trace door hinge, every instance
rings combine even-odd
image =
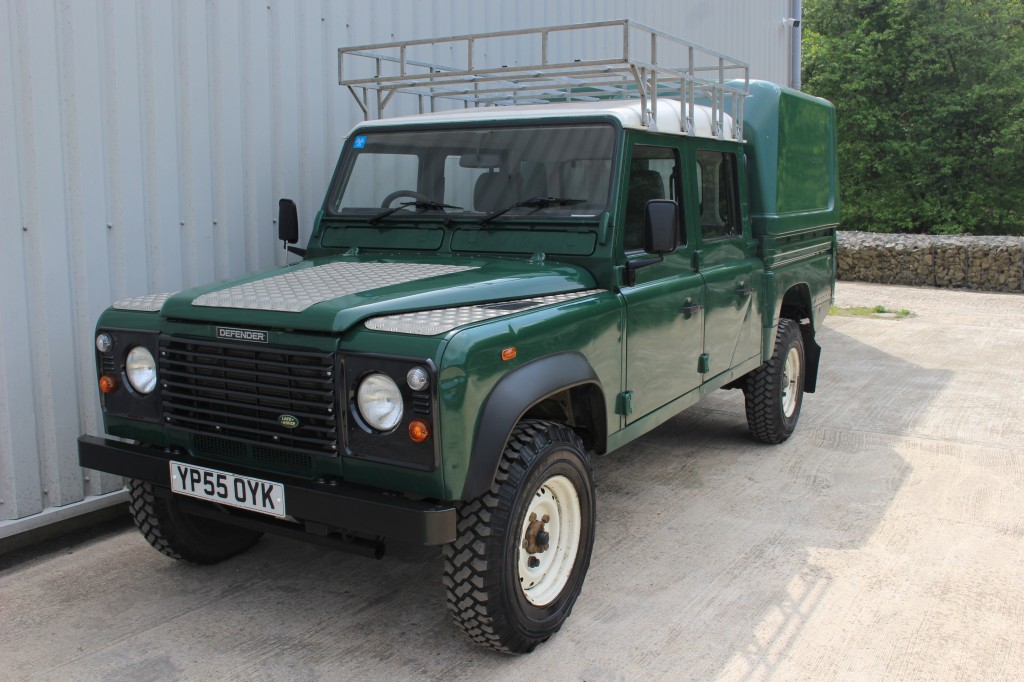
[[[706,353],[699,355],[698,364],[698,372],[701,374],[707,374],[710,370],[710,355]]]
[[[631,415],[633,411],[633,391],[625,391],[618,394],[616,401],[616,413],[625,416]]]

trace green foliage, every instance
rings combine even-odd
[[[1024,234],[1024,5],[1021,0],[804,0],[803,90],[830,100],[837,107],[843,228],[873,231],[932,233]]]

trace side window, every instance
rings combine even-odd
[[[624,246],[626,251],[637,251],[643,249],[643,229],[646,203],[653,199],[668,199],[679,200],[679,171],[681,166],[677,150],[671,148],[637,145],[633,149],[630,171],[624,225]],[[685,230],[678,230],[680,245],[685,245]]]
[[[741,231],[739,218],[735,154],[728,153],[697,150],[697,174],[701,193],[700,202],[700,220],[702,237],[705,241],[739,235]]]

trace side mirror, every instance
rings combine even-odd
[[[678,206],[675,201],[659,199],[648,201],[645,208],[645,213],[643,235],[643,247],[646,252],[662,255],[675,252],[678,242],[677,228],[678,224]]]
[[[636,283],[636,271],[662,262],[664,255],[675,251],[678,243],[677,225],[679,208],[674,200],[657,199],[648,201],[645,207],[643,234],[643,247],[645,252],[657,254],[654,258],[628,259],[625,266],[624,285],[633,287]]]
[[[279,202],[279,208],[278,231],[279,239],[283,241],[287,244],[295,244],[298,240],[299,232],[297,210],[296,204],[292,200],[282,198]]]

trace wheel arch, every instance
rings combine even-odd
[[[501,456],[510,435],[518,422],[525,417],[535,417],[566,424],[579,434],[588,450],[604,453],[607,446],[607,421],[603,387],[588,360],[580,352],[563,352],[532,360],[502,377],[490,392],[480,412],[470,454],[470,461],[460,500],[472,500],[486,492],[493,482]]]
[[[815,331],[817,324],[814,315],[814,308],[811,301],[810,289],[807,283],[799,282],[789,287],[782,298],[778,319],[791,319],[798,324],[803,339],[805,366],[804,391],[808,393],[815,393],[821,349],[815,339]],[[774,346],[774,338],[770,341]]]

